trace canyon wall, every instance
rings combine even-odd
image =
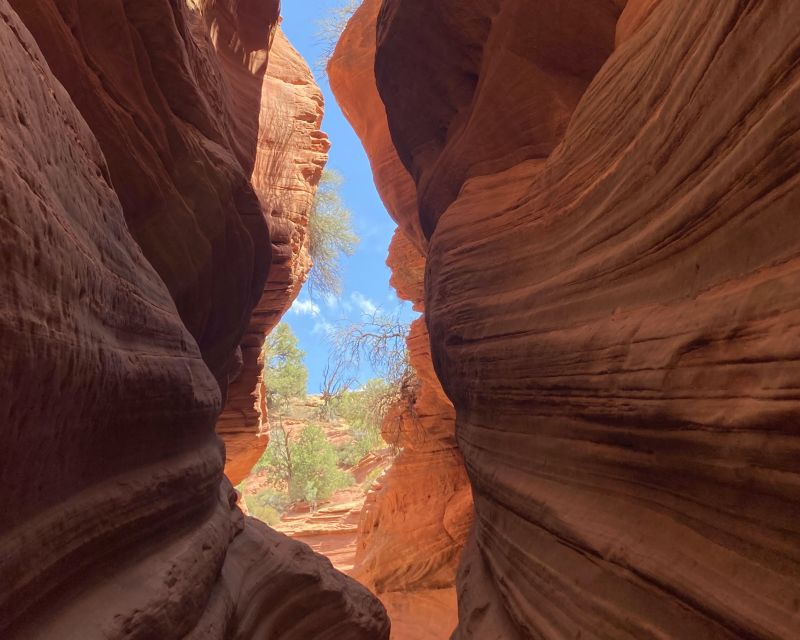
[[[320,131],[323,114],[323,97],[307,64],[278,28],[269,55],[269,61],[261,90],[260,112],[255,164],[252,173],[252,183],[267,216],[271,243],[271,265],[261,298],[252,313],[249,324],[236,355],[236,366],[230,369],[227,401],[217,423],[217,431],[226,443],[226,474],[235,486],[247,476],[267,445],[269,428],[261,379],[263,368],[261,354],[264,338],[278,323],[298,294],[312,267],[306,240],[308,219],[330,145],[326,135]]]
[[[800,181],[800,20],[794,3],[763,0],[718,3],[683,0],[636,0],[611,2],[498,0],[384,1],[377,19],[375,73],[394,148],[416,187],[416,222],[427,244],[425,308],[435,369],[456,410],[456,431],[475,499],[475,521],[459,572],[459,627],[454,638],[632,638],[796,638],[800,627],[800,298]]]
[[[263,77],[278,18],[278,2],[95,2],[79,0],[0,0],[0,80],[9,90],[0,97],[0,285],[1,438],[0,633],[4,638],[365,638],[388,638],[388,621],[378,600],[307,548],[241,515],[232,486],[223,474],[224,452],[214,429],[238,346],[264,293],[273,254],[268,222],[250,178],[274,150],[260,145]],[[310,132],[318,145],[301,157],[308,186],[301,203],[309,200],[326,151],[324,137]],[[281,111],[290,121],[298,110]]]
[[[353,576],[378,594],[392,618],[392,639],[434,640],[448,637],[457,624],[455,581],[457,565],[472,519],[472,500],[466,472],[455,441],[455,413],[433,370],[428,334],[423,318],[413,322],[408,340],[409,358],[417,377],[386,417],[381,430],[386,441],[402,449],[393,464],[370,491],[361,517]],[[415,185],[394,149],[383,107],[374,81],[375,27],[381,0],[366,0],[353,15],[328,65],[328,75],[336,98],[366,149],[381,198],[399,226],[392,241],[387,262],[392,271],[392,285],[401,298],[412,302],[416,311],[423,311],[425,259],[427,246],[417,214]]]

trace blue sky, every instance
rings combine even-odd
[[[327,333],[339,324],[356,321],[377,309],[392,313],[402,305],[404,318],[415,317],[409,305],[400,301],[389,284],[390,272],[385,263],[389,242],[396,226],[387,213],[376,191],[368,160],[360,142],[341,112],[331,92],[326,78],[322,77],[316,66],[326,46],[318,40],[318,20],[330,9],[342,4],[342,0],[285,0],[282,4],[283,30],[312,68],[325,97],[325,116],[322,129],[329,135],[332,145],[328,167],[336,170],[345,178],[341,196],[352,213],[355,232],[362,239],[354,256],[343,259],[343,294],[335,299],[311,299],[307,291],[303,291],[284,318],[299,339],[301,348],[306,352],[306,363],[309,373],[308,393],[318,393],[322,371],[328,356],[329,347]],[[363,383],[374,375],[366,365],[358,376]]]

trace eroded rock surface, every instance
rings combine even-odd
[[[248,159],[258,146],[239,137],[254,121],[235,112],[241,98],[228,91],[211,44],[195,31],[205,14],[189,14],[183,3],[149,0],[134,3],[0,0],[0,82],[10,90],[0,95],[0,346],[0,483],[0,635],[5,638],[251,638],[263,633],[275,638],[387,638],[389,624],[380,602],[309,549],[243,517],[223,471],[224,455],[214,430],[230,361],[265,283],[270,257],[268,226],[248,177]],[[242,44],[273,32],[276,4],[230,1],[217,7],[238,19]]]
[[[800,330],[800,227],[797,223],[800,111],[800,22],[795,5],[766,0],[741,3],[699,3],[675,0],[590,3],[477,0],[429,3],[385,0],[378,21],[377,80],[397,154],[416,182],[420,225],[428,241],[425,306],[436,370],[456,410],[457,436],[474,492],[476,519],[459,577],[460,622],[456,638],[788,638],[800,631],[800,370],[797,365]]]
[[[377,483],[368,496],[359,527],[358,545],[353,575],[380,596],[393,621],[392,638],[397,639],[433,640],[449,637],[456,624],[455,578],[457,563],[472,520],[472,499],[463,461],[455,446],[455,412],[433,371],[428,334],[423,318],[413,324],[408,340],[409,356],[419,379],[390,412],[382,427],[385,441],[403,449],[388,472]],[[413,302],[416,310],[423,311],[426,242],[417,213],[415,184],[393,147],[383,106],[374,81],[375,27],[381,1],[366,0],[351,19],[328,67],[330,82],[338,101],[367,151],[380,195],[399,227],[392,241],[387,262],[392,270],[392,284],[400,297]]]
[[[217,430],[226,442],[226,474],[236,485],[247,475],[266,447],[269,429],[261,385],[262,364],[260,357],[265,335],[271,331],[298,295],[311,267],[306,238],[308,218],[330,145],[326,135],[320,131],[323,112],[323,99],[308,66],[279,29],[269,54],[269,63],[263,83],[257,153],[252,175],[252,182],[268,219],[271,244],[271,267],[260,299],[253,312],[239,350],[237,366],[231,370],[226,404],[217,424]]]

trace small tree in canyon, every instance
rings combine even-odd
[[[387,314],[379,310],[371,314],[364,315],[360,322],[351,323],[341,328],[334,337],[334,352],[336,358],[347,363],[351,367],[357,369],[365,360],[377,372],[381,373],[384,380],[391,386],[396,386],[414,373],[408,358],[406,341],[409,331],[409,323],[402,319],[399,310],[393,314]]]
[[[352,323],[340,329],[334,338],[334,352],[338,360],[347,363],[350,368],[357,370],[364,361],[368,362],[373,370],[382,374],[382,378],[370,381],[363,389],[348,394],[346,399],[352,404],[354,400],[360,406],[361,418],[357,422],[362,438],[357,437],[358,451],[364,453],[375,449],[376,435],[380,433],[381,423],[391,407],[399,401],[407,402],[412,419],[415,415],[413,391],[417,385],[416,374],[409,361],[406,342],[410,327],[408,322],[404,321],[398,311],[393,314],[387,314],[379,310],[363,318],[360,322]],[[347,403],[339,402],[339,411],[347,411]],[[398,443],[391,443],[395,448]]]
[[[280,323],[268,336],[265,341],[262,353],[262,360],[264,364],[263,379],[266,392],[268,409],[279,417],[285,412],[292,398],[306,398],[308,373],[303,361],[305,354],[299,347],[298,340],[287,323]]]
[[[329,421],[333,420],[334,416],[334,408],[338,400],[346,394],[355,382],[355,378],[352,374],[347,362],[340,358],[329,356],[322,374],[322,381],[320,387],[321,397],[323,404],[320,411],[321,415]]]
[[[341,175],[332,170],[325,170],[322,175],[313,206],[309,215],[308,232],[308,247],[313,263],[308,282],[309,293],[314,297],[318,295],[327,296],[335,296],[340,294],[342,289],[341,272],[341,260],[343,256],[352,256],[360,240],[353,230],[350,210],[346,208],[341,198],[340,192],[343,181]]]

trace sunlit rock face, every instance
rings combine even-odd
[[[362,515],[353,575],[379,595],[392,617],[392,638],[397,639],[433,640],[449,637],[457,622],[455,586],[456,567],[472,518],[472,499],[464,464],[455,444],[455,412],[433,371],[428,334],[423,318],[413,324],[408,340],[409,357],[419,380],[387,415],[382,428],[384,439],[402,449],[391,468],[376,484],[368,496]],[[419,225],[414,181],[401,162],[392,143],[383,106],[374,79],[376,21],[381,1],[366,0],[351,19],[327,68],[335,96],[367,151],[380,195],[399,227],[391,244],[387,263],[392,271],[391,283],[401,298],[412,302],[418,311],[423,311],[426,240]]]
[[[436,371],[456,410],[458,442],[473,486],[476,518],[459,576],[459,638],[796,638],[800,627],[800,369],[797,365],[800,330],[800,244],[798,166],[800,17],[791,2],[701,3],[676,0],[613,2],[440,1],[384,0],[377,26],[376,77],[397,154],[415,181],[420,224],[429,245],[425,283],[425,307]]]
[[[262,89],[256,159],[252,174],[252,182],[268,220],[271,240],[271,267],[260,299],[254,310],[240,347],[240,360],[230,372],[227,401],[216,428],[226,443],[226,474],[235,485],[248,474],[268,443],[267,413],[263,404],[264,392],[259,392],[263,364],[260,359],[264,338],[277,324],[297,296],[311,268],[306,235],[308,218],[330,145],[327,137],[320,129],[323,113],[323,97],[308,66],[281,31],[277,29],[269,56],[269,62]]]
[[[329,562],[240,513],[232,487],[223,474],[224,454],[214,429],[230,367],[252,311],[263,292],[271,262],[269,227],[248,175],[258,167],[260,72],[277,19],[277,4],[242,1],[188,6],[164,0],[105,2],[0,0],[0,82],[11,89],[0,95],[0,303],[0,511],[0,635],[4,638],[355,638],[387,638],[389,624],[382,606],[366,589],[333,570]],[[224,57],[238,50],[234,59],[251,72],[234,88]],[[212,43],[223,32],[225,47]]]

